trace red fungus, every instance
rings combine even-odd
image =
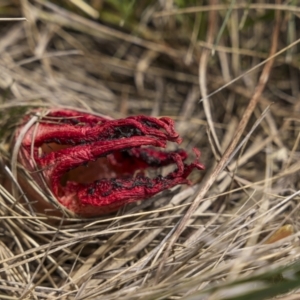
[[[171,151],[163,151],[157,148],[165,148],[168,141],[180,143],[181,139],[174,128],[174,123],[170,118],[164,117],[159,119],[145,116],[137,116],[114,120],[69,109],[51,109],[38,122],[29,128],[22,141],[18,156],[18,160],[39,184],[46,182],[47,186],[60,203],[70,211],[81,216],[95,216],[115,211],[125,204],[150,197],[164,190],[179,184],[190,184],[187,178],[193,169],[201,170],[205,168],[199,161],[200,152],[195,149],[196,159],[192,164],[185,164],[184,161],[187,157],[187,153],[183,150]],[[150,167],[155,169],[175,163],[178,168],[164,177],[160,175],[154,178],[145,176],[145,170]],[[19,135],[21,130],[29,119],[28,115],[17,131],[16,139]]]

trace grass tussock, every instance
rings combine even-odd
[[[2,184],[0,188],[0,299],[268,299],[276,296],[280,299],[298,299],[299,277],[299,169],[299,109],[299,14],[298,1],[283,2],[253,1],[182,1],[137,1],[91,0],[53,1],[0,1],[0,154]],[[21,193],[13,167],[16,163],[11,146],[13,131],[23,115],[29,108],[67,106],[112,116],[116,118],[136,114],[156,116],[170,116],[176,120],[178,132],[185,138],[182,147],[191,152],[195,146],[201,149],[206,172],[196,172],[190,177],[195,185],[175,188],[139,204],[126,207],[115,214],[94,219],[56,218],[31,212],[26,203],[19,202]],[[7,179],[14,185],[11,191],[6,190]],[[12,19],[24,17],[26,21]]]

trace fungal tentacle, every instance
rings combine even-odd
[[[65,110],[67,109],[60,110],[56,110],[52,109],[54,110],[49,111],[45,117],[44,116],[43,120],[48,120],[46,119],[53,120],[59,120],[59,121],[68,123],[69,122],[74,125],[74,124],[83,123],[92,125],[93,124],[98,124],[101,122],[105,123],[110,121],[110,119],[96,115],[91,114],[72,110]]]
[[[163,167],[173,163],[173,154],[178,153],[183,161],[188,157],[186,152],[184,150],[180,149],[173,151],[163,151],[159,149],[151,147],[146,148],[134,148],[124,151],[115,152],[114,155],[109,156],[108,158],[112,166],[123,172],[126,172],[126,170],[143,170],[150,167],[155,169]]]
[[[159,147],[165,147],[166,144],[165,141],[158,140],[150,137],[130,137],[132,138],[114,140],[112,141],[99,141],[91,144],[83,145],[76,145],[73,147],[64,148],[60,150],[51,152],[47,154],[45,154],[40,158],[36,158],[36,161],[43,167],[48,165],[54,162],[69,162],[67,161],[73,162],[74,167],[76,163],[79,165],[87,161],[91,161],[96,160],[99,156],[107,155],[112,152],[125,149],[127,148],[136,147],[147,145]]]
[[[131,177],[115,178],[109,178],[111,179],[104,178],[93,183],[85,185],[72,182],[70,182],[66,185],[69,191],[77,194],[79,199],[82,204],[88,204],[96,206],[105,206],[117,203],[119,204],[133,202],[139,200],[144,197],[148,198],[162,191],[173,187],[179,184],[191,184],[187,179],[183,179],[183,174],[187,177],[195,167],[198,171],[203,169],[203,165],[197,161],[189,165],[184,164],[179,154],[172,154],[173,162],[177,164],[177,169],[170,173],[164,177],[160,175],[152,179],[141,174],[135,177],[134,182]]]
[[[142,124],[130,117],[129,118],[107,122],[103,124],[98,124],[91,126],[88,124],[84,124],[81,126],[75,126],[71,124],[62,124],[54,121],[48,122],[44,120],[38,124],[38,130],[35,134],[35,146],[39,147],[43,144],[48,143],[56,143],[66,145],[74,145],[82,143],[96,142],[100,140],[115,139],[126,137],[146,135],[155,137],[160,139],[172,141],[178,137],[174,137],[174,135],[171,130],[165,127],[163,122],[156,122],[157,128],[153,128],[147,124]],[[23,146],[31,146],[32,141],[29,134],[23,142]],[[164,129],[167,131],[163,132],[159,129]],[[150,121],[149,117],[146,121]],[[62,125],[64,129],[62,132]]]

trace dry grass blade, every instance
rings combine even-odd
[[[207,71],[207,67],[208,59],[210,51],[207,49],[203,49],[200,60],[199,65],[199,83],[201,94],[204,99],[203,101],[203,105],[205,113],[206,118],[208,123],[209,129],[211,132],[216,146],[219,153],[221,151],[219,141],[217,137],[216,132],[214,127],[211,113],[211,109],[209,101],[207,98],[207,81],[206,77]],[[215,11],[211,11],[209,15],[209,29],[207,35],[207,43],[212,43],[216,27],[216,21],[217,15]],[[216,1],[211,1],[212,5],[214,5]]]
[[[170,10],[168,11],[158,12],[153,16],[156,17],[156,18],[166,16],[181,14],[185,14],[210,11],[214,10],[219,11],[228,9],[228,5],[220,4],[222,5],[214,5],[200,6],[178,9]],[[246,3],[239,3],[232,6],[232,9],[262,9],[277,10],[295,12],[300,12],[300,8],[296,6],[288,5],[284,5],[276,3],[277,4],[259,3],[250,3],[250,5],[247,1]]]
[[[204,199],[204,197],[209,189],[213,184],[216,180],[219,175],[230,162],[229,159],[232,153],[236,147],[255,108],[259,100],[259,98],[264,89],[271,71],[273,63],[273,59],[267,62],[263,70],[253,96],[250,101],[239,124],[235,133],[234,138],[226,150],[221,159],[214,169],[211,175],[207,179],[188,210],[178,225],[176,230],[169,241],[157,274],[157,280],[159,280],[161,270],[163,266],[172,247],[177,240],[199,205]],[[276,14],[276,21],[273,32],[272,39],[272,43],[270,52],[270,56],[274,55],[276,51],[278,44],[278,39],[280,24],[280,15],[278,11]],[[279,4],[279,0],[277,1]]]
[[[26,18],[22,17],[18,18],[0,18],[0,22],[3,21],[1,22],[14,21],[26,21]]]
[[[70,2],[71,2],[78,7],[83,11],[89,15],[90,16],[94,18],[98,18],[99,16],[99,12],[85,2],[81,0],[70,0]]]

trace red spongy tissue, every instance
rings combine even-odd
[[[184,162],[188,156],[185,150],[168,151],[163,150],[168,142],[180,143],[181,139],[175,130],[173,120],[167,117],[157,118],[140,115],[116,120],[68,109],[52,109],[42,116],[26,133],[22,141],[19,153],[19,161],[35,178],[40,175],[59,203],[72,212],[81,216],[95,216],[109,213],[115,211],[125,204],[148,198],[162,191],[173,187],[179,184],[190,184],[187,178],[193,169],[203,170],[204,166],[199,162],[200,150],[194,149],[196,159],[190,165]],[[147,171],[167,166],[172,164],[176,166],[175,170],[165,176],[159,175],[153,178],[146,175]],[[26,116],[16,134],[16,139],[30,117]]]

